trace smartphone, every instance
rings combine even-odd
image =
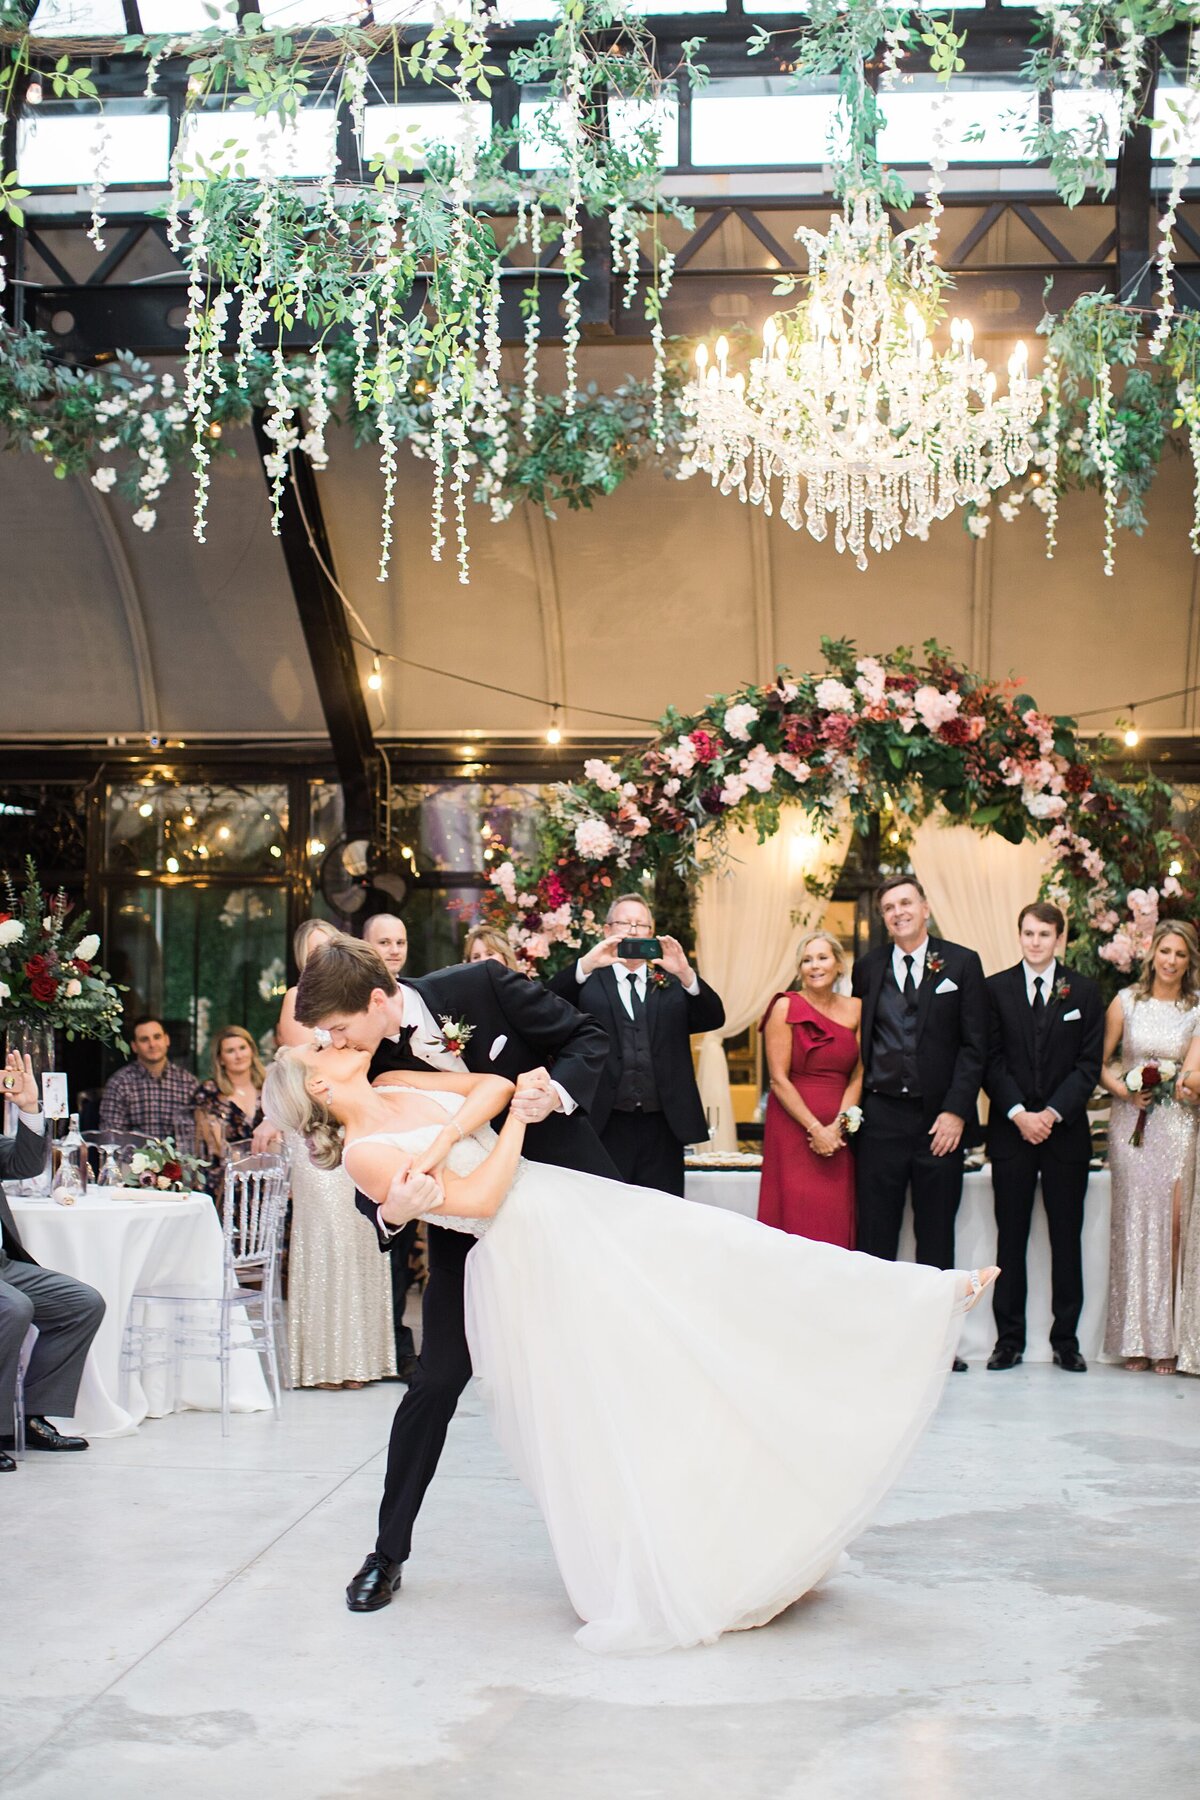
[[[661,956],[661,941],[655,937],[645,938],[627,937],[620,940],[618,947],[618,954],[622,959],[650,961]]]

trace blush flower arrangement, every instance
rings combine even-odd
[[[26,860],[24,887],[19,889],[10,873],[3,874],[4,909],[0,911],[0,1028],[20,1023],[63,1029],[68,1039],[93,1038],[127,1053],[128,1047],[121,1035],[123,990],[96,961],[100,947],[99,934],[87,931],[88,914],[76,913],[64,890],[49,892],[42,888],[33,859]]]
[[[888,860],[902,867],[910,832],[934,812],[1016,844],[1030,837],[1047,841],[1056,858],[1042,889],[1072,917],[1071,963],[1113,991],[1115,971],[1130,968],[1151,907],[1157,917],[1200,918],[1196,852],[1172,822],[1172,791],[1153,774],[1118,781],[1106,765],[1113,746],[1080,738],[1072,718],[1046,714],[1016,681],[994,681],[961,665],[937,641],[880,654],[862,654],[850,640],[822,640],[825,669],[802,674],[780,671],[773,682],[714,697],[691,717],[668,709],[652,739],[618,759],[589,758],[577,780],[552,787],[534,855],[501,852],[482,899],[483,922],[505,935],[528,972],[546,975],[565,965],[594,935],[613,895],[670,873],[692,890],[707,871],[722,866],[729,829],[753,828],[762,842],[778,831],[784,807],[805,811],[807,830],[835,835],[846,812],[865,838],[887,819]]]

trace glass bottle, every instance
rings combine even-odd
[[[54,1177],[53,1196],[61,1204],[70,1204],[86,1193],[88,1182],[88,1151],[80,1132],[78,1115],[70,1115],[68,1132],[55,1146],[57,1164]]]

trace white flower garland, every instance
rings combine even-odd
[[[1047,396],[1045,481],[1046,501],[1044,505],[1046,553],[1047,560],[1052,560],[1057,546],[1059,449],[1059,440],[1061,425],[1061,401],[1058,362],[1052,351],[1048,347],[1045,358],[1043,372],[1043,382]]]
[[[1101,353],[1096,380],[1096,386],[1087,408],[1088,425],[1087,432],[1088,450],[1101,476],[1104,505],[1104,572],[1109,578],[1114,574],[1115,540],[1116,457],[1108,432],[1112,400],[1111,374],[1107,360]]]

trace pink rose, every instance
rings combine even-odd
[[[939,727],[958,715],[961,705],[961,695],[955,691],[943,693],[931,685],[925,685],[917,689],[912,699],[913,706],[921,721],[930,733],[936,733]]]

